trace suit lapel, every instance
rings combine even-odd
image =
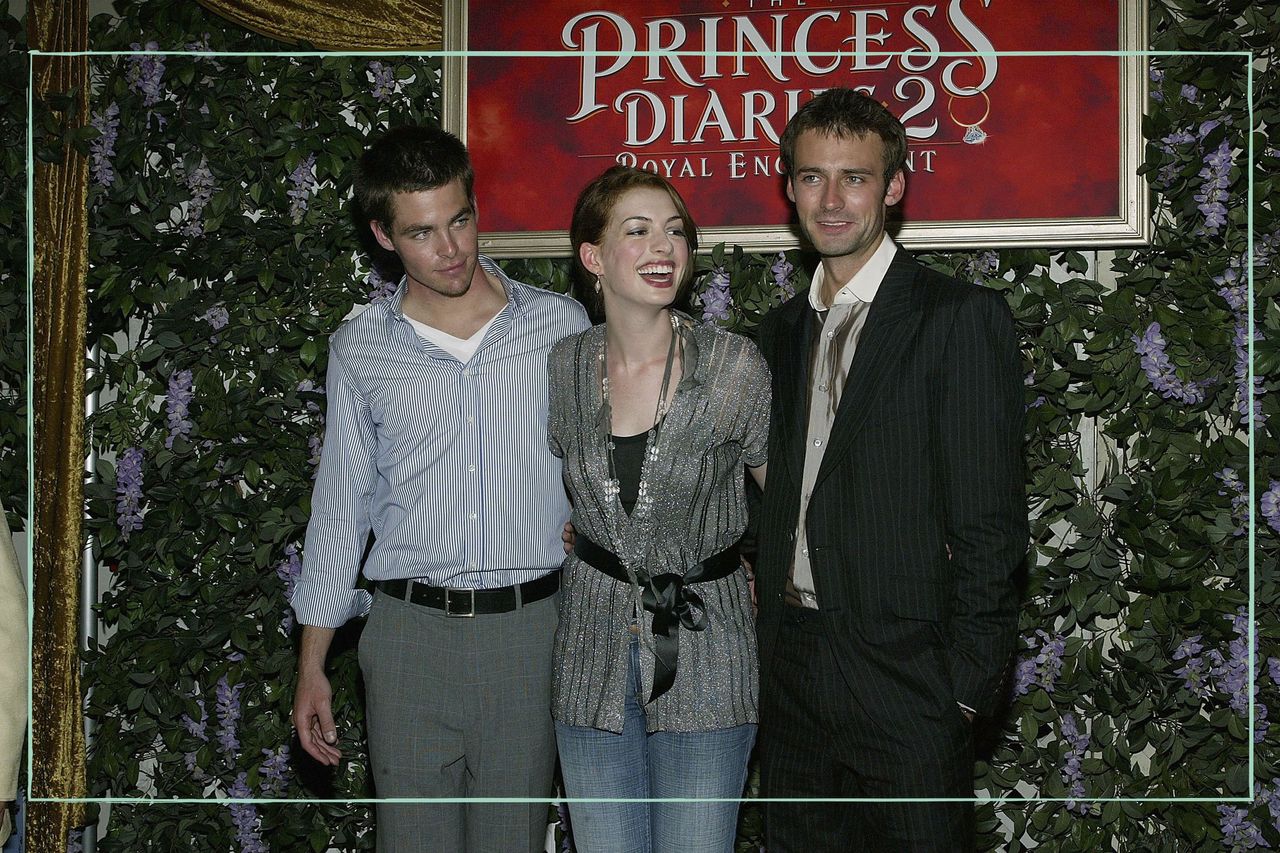
[[[864,424],[874,399],[897,369],[901,356],[911,343],[921,319],[919,292],[913,285],[919,267],[909,253],[898,250],[869,309],[835,418],[826,451],[815,481],[815,489],[849,449],[853,440]]]
[[[804,443],[806,426],[809,350],[813,327],[812,314],[806,294],[800,293],[780,310],[784,312],[778,328],[777,361],[781,374],[775,378],[774,388],[779,396],[779,406],[774,409],[783,413],[783,419],[780,425],[780,444],[789,451],[782,457],[790,476],[799,484],[804,470]]]

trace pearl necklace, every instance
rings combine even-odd
[[[668,410],[667,396],[672,374],[678,334],[678,319],[674,312],[669,312],[672,331],[653,423],[647,434],[645,460],[638,489],[637,500],[633,512],[634,516],[651,504],[652,498],[649,492],[646,474],[650,463],[656,460],[658,453],[658,439],[663,419]],[[612,433],[612,411],[610,401],[610,386],[607,369],[607,353],[608,339],[606,334],[601,356],[601,386],[602,402],[609,412],[609,428],[606,443],[608,466],[608,479],[605,485],[606,498],[615,499],[621,492],[614,458],[615,444]]]

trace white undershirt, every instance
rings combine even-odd
[[[422,338],[439,347],[465,365],[475,353],[500,311],[496,313],[471,336],[465,339],[455,337],[410,317],[406,313],[405,318]]]

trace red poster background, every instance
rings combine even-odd
[[[497,0],[468,0],[467,51],[564,51],[560,56],[466,58],[466,137],[475,165],[482,226],[487,233],[565,231],[577,191],[624,152],[671,176],[701,226],[785,226],[792,218],[774,162],[778,147],[754,121],[756,140],[743,140],[743,92],[766,89],[776,101],[764,120],[779,134],[789,114],[787,98],[802,104],[817,89],[840,85],[875,87],[874,95],[900,116],[919,103],[927,86],[935,92],[932,104],[903,122],[924,136],[908,140],[913,162],[901,215],[911,223],[1119,216],[1120,64],[1116,57],[1053,56],[980,58],[939,55],[928,70],[907,71],[900,57],[864,55],[864,65],[891,63],[882,70],[854,70],[859,19],[866,34],[888,33],[882,42],[869,38],[862,43],[867,54],[915,50],[918,65],[926,58],[921,29],[938,41],[936,51],[1060,51],[1115,50],[1121,46],[1116,2],[1060,4],[1026,0],[935,0],[931,3],[831,2],[820,0],[614,0],[598,7],[560,0],[515,5]],[[699,86],[677,80],[670,58],[656,61],[660,80],[645,80],[651,60],[637,54],[618,73],[596,80],[599,110],[573,123],[568,119],[579,109],[586,59],[563,43],[566,26],[576,16],[595,10],[598,51],[621,50],[617,25],[599,16],[605,11],[621,17],[635,34],[637,52],[653,49],[646,26],[660,17],[681,22],[687,30],[678,61]],[[795,51],[794,35],[805,20],[822,12],[810,27],[809,51],[843,52],[837,71],[810,74],[792,57],[781,58],[784,80],[773,79],[759,57],[733,57],[736,18],[745,17],[771,46],[780,19],[784,51]],[[628,146],[626,119],[614,102],[622,92],[642,88],[662,101],[667,127],[657,140],[643,147]],[[675,113],[684,115],[683,139],[690,140],[715,91],[732,137],[713,121],[698,142],[675,138]],[[703,19],[718,18],[718,78],[704,79]],[[954,88],[975,87],[991,61],[997,64],[994,78],[982,94],[953,96],[944,85],[943,70],[955,63]],[[964,143],[965,123],[979,120],[985,110],[982,144]],[[639,137],[647,136],[651,112],[640,100]],[[585,37],[581,24],[570,32],[579,49]],[[662,24],[661,39],[673,40],[672,25]],[[819,66],[835,61],[834,56],[811,56]],[[596,64],[607,69],[616,59],[600,56]],[[988,48],[972,35],[974,27],[991,43]],[[733,76],[740,61],[747,76]],[[759,157],[770,166],[754,170]]]

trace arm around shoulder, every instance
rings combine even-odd
[[[764,484],[772,403],[772,381],[770,369],[756,343],[742,336],[734,335],[730,338],[739,344],[737,366],[729,380],[729,392],[738,396],[742,436],[743,461],[763,490]]]

